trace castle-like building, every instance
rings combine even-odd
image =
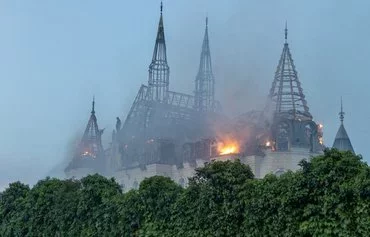
[[[110,147],[104,150],[101,142],[102,130],[99,130],[95,113],[95,101],[93,101],[91,115],[84,134],[71,162],[65,171],[68,177],[80,177],[96,172],[115,178],[125,190],[137,187],[144,178],[156,175],[167,176],[182,185],[186,185],[189,177],[193,176],[196,168],[202,167],[206,161],[219,160],[240,159],[243,163],[248,164],[257,178],[261,178],[270,173],[278,175],[289,170],[296,170],[300,161],[322,153],[324,148],[322,125],[315,122],[311,114],[293,61],[288,42],[288,30],[285,26],[285,41],[269,94],[267,104],[263,110],[247,112],[232,120],[223,114],[221,104],[215,97],[215,78],[213,74],[208,32],[208,18],[206,23],[198,71],[195,78],[194,95],[174,92],[169,88],[170,68],[167,61],[162,4],[152,60],[149,66],[148,83],[140,87],[124,123],[117,117],[116,128],[113,132]],[[341,124],[333,146],[340,150],[348,150],[354,152],[349,138],[343,124],[344,112],[341,108],[340,116]]]

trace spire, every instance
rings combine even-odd
[[[163,12],[163,5],[161,1],[160,12],[160,17],[155,45],[153,54],[152,61],[149,67],[149,78],[148,83],[150,91],[150,99],[155,100],[161,102],[166,102],[168,96],[169,84],[169,67],[167,63],[165,39],[163,21],[162,10]]]
[[[89,155],[94,158],[98,156],[103,150],[102,144],[101,141],[101,130],[99,130],[97,122],[97,119],[95,115],[95,98],[93,98],[91,115],[83,135],[78,151],[81,155]]]
[[[93,96],[92,106],[92,110],[91,113],[94,114],[95,114],[95,96]]]
[[[342,96],[341,98],[341,109],[340,114],[339,112],[341,124],[343,124],[345,112],[344,114],[343,109]]]
[[[312,119],[303,91],[298,76],[287,41],[287,35],[288,33],[287,24],[286,22],[285,31],[285,43],[283,49],[275,74],[274,80],[271,87],[269,95],[270,100],[274,103],[274,114],[276,115],[283,116],[294,119],[301,119],[308,120]]]
[[[287,20],[285,23],[285,43],[287,43],[288,30],[287,25]]]
[[[214,111],[214,85],[215,83],[213,74],[212,69],[211,57],[209,44],[208,31],[208,17],[206,17],[206,21],[205,32],[202,47],[202,52],[201,52],[199,68],[195,83],[196,84],[195,93],[195,106],[197,110],[204,111]]]
[[[333,145],[333,148],[335,148],[341,151],[350,151],[354,153],[354,149],[353,148],[350,140],[343,123],[344,117],[343,106],[342,101],[342,97],[341,100],[341,109],[340,114],[339,112],[341,124],[336,135]]]
[[[104,172],[104,151],[101,140],[101,136],[104,130],[99,130],[95,113],[95,98],[93,98],[91,115],[81,140],[75,151],[74,157],[67,167],[66,166],[65,172],[69,172],[71,170],[81,168],[85,168],[92,169],[96,172]]]

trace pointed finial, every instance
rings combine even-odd
[[[160,11],[162,15],[163,7],[163,2],[161,0]]]
[[[93,96],[92,106],[92,110],[91,113],[95,113],[95,96]]]
[[[287,29],[287,20],[285,23],[285,42],[287,43],[288,27]]]
[[[340,116],[340,120],[343,125],[344,116],[345,112],[344,114],[343,109],[342,96],[341,98],[341,110],[339,114]]]
[[[206,18],[206,27],[208,27],[208,15]]]

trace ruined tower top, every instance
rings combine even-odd
[[[270,100],[273,104],[272,108],[275,116],[284,117],[292,119],[311,120],[312,116],[309,111],[303,90],[301,86],[291,53],[289,47],[287,40],[288,32],[287,23],[285,29],[285,41],[283,49],[275,74],[274,80],[271,87],[269,95]]]
[[[82,168],[86,168],[93,169],[95,173],[99,171],[104,172],[104,152],[101,140],[101,136],[104,130],[99,130],[95,113],[95,100],[93,97],[92,105],[91,114],[82,138],[80,142],[76,148],[74,156],[72,160],[68,166],[64,171],[68,172],[74,169]]]
[[[212,69],[211,57],[209,44],[208,31],[208,16],[206,22],[205,32],[203,41],[199,67],[198,72],[196,77],[195,100],[195,109],[202,111],[214,111],[214,85],[215,83],[213,74]]]
[[[157,33],[152,60],[152,61],[149,67],[149,78],[148,82],[149,90],[149,95],[150,99],[160,102],[167,102],[168,97],[169,83],[169,67],[167,63],[166,48],[165,37],[164,33],[163,16],[162,14],[163,10],[163,5],[161,1],[160,12],[160,16]]]
[[[85,130],[80,144],[79,151],[80,155],[83,155],[90,156],[93,158],[97,157],[102,151],[103,153],[103,149],[101,141],[101,135],[102,131],[99,130],[97,122],[97,119],[95,115],[95,99],[93,99],[92,106],[91,115]]]

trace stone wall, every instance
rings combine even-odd
[[[319,155],[319,153],[310,153],[307,149],[301,148],[295,148],[288,152],[279,152],[268,150],[265,151],[265,156],[247,156],[241,157],[237,155],[226,155],[212,158],[212,160],[222,161],[240,159],[242,163],[249,165],[256,178],[262,178],[268,174],[274,174],[279,175],[289,170],[294,171],[300,168],[298,164],[301,160],[305,159],[309,160],[313,156]],[[127,191],[134,188],[135,189],[139,187],[140,182],[147,178],[158,175],[168,177],[170,178],[180,185],[185,186],[189,183],[189,178],[195,176],[195,168],[203,167],[206,160],[198,159],[194,162],[190,163],[189,162],[183,163],[181,167],[175,165],[159,164],[152,164],[140,167],[127,168],[117,171],[112,175],[122,187],[123,191]],[[78,169],[69,171],[68,177],[80,178],[91,173],[91,170],[87,169]]]

